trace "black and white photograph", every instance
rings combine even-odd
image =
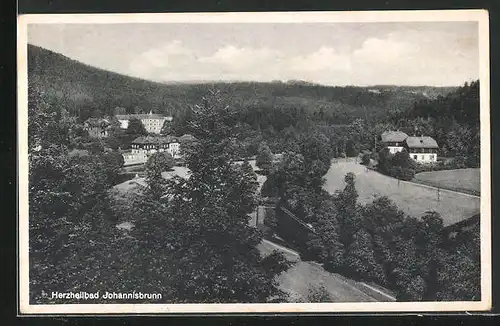
[[[19,15],[18,24],[19,281],[20,312],[28,314],[318,312],[386,312],[485,311],[491,307],[491,237],[488,13],[481,10],[432,11],[144,14],[99,14]]]

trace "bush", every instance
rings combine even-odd
[[[462,169],[467,167],[467,158],[464,156],[459,156],[455,158],[450,165],[455,166],[455,169]]]
[[[305,301],[308,302],[314,303],[327,302],[333,302],[332,298],[330,294],[324,285],[320,285],[318,286],[314,286],[310,287],[307,295]]]
[[[365,165],[369,165],[370,163],[371,158],[371,154],[369,153],[364,153],[362,156],[361,160],[361,164]]]
[[[277,227],[277,221],[275,211],[275,209],[266,209],[266,215],[264,221],[264,225],[268,226],[269,228],[274,229]]]
[[[410,168],[405,168],[398,166],[392,166],[389,170],[389,175],[392,177],[402,180],[409,181],[413,179],[415,175],[415,170]]]
[[[125,173],[119,174],[114,181],[115,184],[119,184],[124,182],[135,178],[136,174],[135,172],[127,172]]]

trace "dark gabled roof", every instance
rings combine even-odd
[[[419,137],[409,137],[406,139],[406,143],[409,148],[438,148],[438,145],[436,141],[432,137],[426,136],[423,136]]]
[[[177,137],[171,136],[141,136],[137,138],[131,143],[136,144],[166,144],[178,142],[178,141]]]
[[[381,141],[384,142],[402,142],[409,136],[405,133],[400,131],[387,131],[381,134]]]

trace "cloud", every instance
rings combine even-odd
[[[334,48],[323,46],[314,51],[300,55],[287,55],[281,51],[265,47],[237,47],[233,45],[222,46],[212,53],[204,56],[196,54],[194,50],[187,47],[181,42],[177,40],[143,52],[131,60],[129,67],[131,73],[140,77],[166,81],[171,80],[201,80],[205,79],[250,80],[301,79],[305,78],[309,79],[314,78],[314,74],[329,71],[348,71],[351,67],[349,55],[338,53]]]
[[[365,40],[360,48],[353,51],[352,56],[354,61],[360,62],[368,62],[387,63],[392,64],[396,61],[406,60],[419,52],[419,47],[414,43],[408,41],[396,39],[393,35],[390,35],[386,38],[369,38]]]
[[[178,69],[190,64],[196,59],[195,52],[186,47],[179,40],[175,40],[162,46],[145,51],[131,61],[129,66],[132,73],[144,76],[153,73],[156,71],[164,69]]]
[[[232,45],[227,45],[221,48],[219,48],[213,55],[206,57],[199,58],[199,62],[231,67],[236,72],[239,70],[245,70],[259,65],[266,64],[270,65],[273,64],[279,64],[283,57],[283,55],[279,51],[267,48],[238,48]]]
[[[304,53],[291,53],[269,47],[238,46],[231,44],[223,45],[209,53],[201,53],[177,40],[147,50],[134,57],[131,61],[129,67],[130,74],[140,77],[160,81],[245,80],[262,81],[300,79],[327,84],[353,84],[362,85],[385,84],[397,84],[446,85],[455,84],[454,80],[465,81],[477,75],[477,61],[454,48],[444,49],[439,44],[440,35],[433,35],[434,39],[418,33],[391,33],[384,36],[366,38],[358,48],[344,48],[340,51],[332,46],[323,45]]]
[[[310,72],[326,70],[351,70],[351,60],[348,55],[339,53],[333,48],[324,46],[314,52],[303,56],[292,57],[289,61],[291,69],[298,71]]]

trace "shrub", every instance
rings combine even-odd
[[[459,169],[466,168],[467,166],[467,158],[464,156],[458,156],[452,161],[451,165],[456,167],[455,168],[455,169]]]
[[[365,165],[369,165],[370,163],[371,158],[371,154],[369,153],[364,153],[361,159],[361,164]]]
[[[310,287],[307,295],[305,301],[308,302],[314,303],[325,302],[332,302],[332,298],[330,294],[324,285],[321,285],[317,286],[312,286]]]

